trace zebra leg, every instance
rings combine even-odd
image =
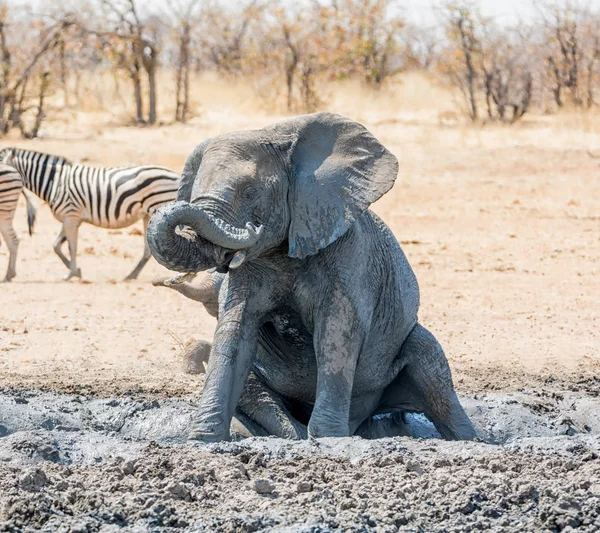
[[[8,269],[5,277],[1,282],[9,282],[16,276],[16,263],[19,240],[10,222],[0,225],[0,231],[7,245],[9,252],[9,260]]]
[[[62,246],[67,239],[65,235],[64,224],[53,245],[53,248],[55,252],[59,257],[63,263],[67,268],[70,268],[70,264],[69,261],[63,253],[62,250]]]
[[[149,217],[147,216],[143,218],[143,226],[144,248],[144,252],[142,258],[134,269],[125,279],[125,281],[130,280],[135,280],[148,261],[150,259],[151,255],[147,240],[146,232],[148,224]]]
[[[76,265],[78,229],[81,221],[77,218],[66,218],[63,222],[63,230],[69,247],[70,259],[69,267],[70,271],[63,279],[67,281],[74,277],[81,278],[81,270]]]

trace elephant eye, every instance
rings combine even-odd
[[[244,200],[253,200],[257,197],[258,193],[259,192],[257,187],[253,186],[250,185],[243,188],[241,195],[242,196]]]

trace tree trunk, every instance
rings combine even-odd
[[[64,96],[65,107],[69,107],[69,98],[67,82],[67,69],[66,65],[65,42],[61,39],[59,46],[59,53],[60,75],[60,80]]]
[[[131,70],[130,71],[130,75],[133,83],[134,89],[134,95],[136,110],[136,122],[140,124],[144,122],[143,109],[143,102],[141,86],[140,71],[139,64],[136,59]]]
[[[180,39],[180,46],[179,59],[177,71],[176,92],[176,102],[175,121],[184,122],[187,120],[188,107],[189,103],[189,80],[190,60],[189,55],[190,33],[191,29],[189,23],[184,25]]]
[[[149,93],[149,100],[148,123],[151,124],[155,124],[157,120],[157,90],[156,83],[157,51],[149,42],[140,40],[136,46],[138,55],[139,53],[140,62],[147,74]]]
[[[38,106],[37,113],[34,125],[31,131],[22,133],[25,138],[32,139],[37,137],[43,120],[45,115],[43,110],[45,96],[49,85],[49,72],[44,72],[41,76],[41,81]]]
[[[595,97],[594,92],[594,65],[596,61],[596,56],[594,55],[588,62],[587,84],[587,88],[586,103],[588,108],[591,108],[593,106]]]
[[[181,122],[186,122],[187,120],[189,109],[189,79],[190,73],[189,54],[186,61],[186,67],[184,73],[184,88],[183,86],[184,94],[182,114],[182,118]]]
[[[292,50],[292,60],[288,65],[286,69],[286,76],[287,98],[287,110],[292,112],[293,104],[293,87],[295,74],[298,63],[298,57],[296,52]]]
[[[177,67],[176,78],[176,105],[174,121],[178,122],[183,122],[182,117],[183,104],[182,99],[183,71],[183,66],[180,55],[180,59]]]
[[[147,71],[148,76],[149,90],[149,111],[148,120],[150,124],[155,124],[157,120],[157,116],[156,109],[157,103],[156,80],[156,75],[155,62],[153,58],[152,62]]]
[[[1,73],[2,77],[0,81],[0,135],[3,135],[7,133],[9,128],[9,119],[5,115],[6,111],[10,108],[9,95],[8,93],[9,89],[8,85],[11,72],[11,57],[10,52],[7,46],[4,22],[0,20],[0,50],[2,54],[1,65]]]
[[[476,74],[473,66],[471,53],[468,50],[465,55],[467,67],[467,87],[469,95],[470,111],[470,116],[472,121],[476,121],[478,117],[478,113],[475,92],[475,82]]]

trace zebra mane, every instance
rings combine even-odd
[[[6,151],[11,150],[13,154],[13,156],[33,154],[40,154],[45,155],[51,158],[54,164],[59,164],[73,166],[73,162],[65,157],[38,151],[26,149],[11,147],[13,148],[6,148],[0,151],[0,155]]]

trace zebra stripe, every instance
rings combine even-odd
[[[65,158],[30,150],[16,149],[0,150],[0,161],[11,164],[21,174],[25,187],[47,202],[56,218],[62,220],[67,216],[77,216],[80,220],[102,228],[120,228],[125,227],[150,214],[159,206],[176,198],[179,179],[179,175],[168,168],[152,165],[110,168],[73,164]]]
[[[0,164],[0,233],[7,245],[9,252],[9,260],[7,272],[3,281],[10,281],[16,274],[16,262],[19,240],[13,226],[13,220],[17,208],[19,196],[23,192],[23,183],[20,174],[13,168],[4,164]],[[26,196],[27,202],[27,209],[29,229],[31,235],[35,217],[35,207],[30,203],[30,199]]]
[[[83,221],[99,227],[115,229],[126,227],[142,219],[145,229],[151,213],[161,205],[176,199],[180,175],[167,168],[153,165],[107,168],[75,164],[62,157],[29,150],[8,148],[0,151],[0,162],[12,165],[19,173],[25,187],[47,202],[55,218],[63,222],[62,228],[54,244],[54,250],[70,272],[64,279],[81,276],[81,271],[76,264],[76,253],[79,226]],[[145,241],[144,255],[127,279],[135,279],[150,257],[149,249]],[[64,255],[61,248],[66,241],[69,246],[70,258]]]
[[[19,173],[13,168],[7,165],[0,164],[0,217],[1,221],[8,220],[12,221],[16,209],[19,196],[22,192],[23,186],[22,180]]]

